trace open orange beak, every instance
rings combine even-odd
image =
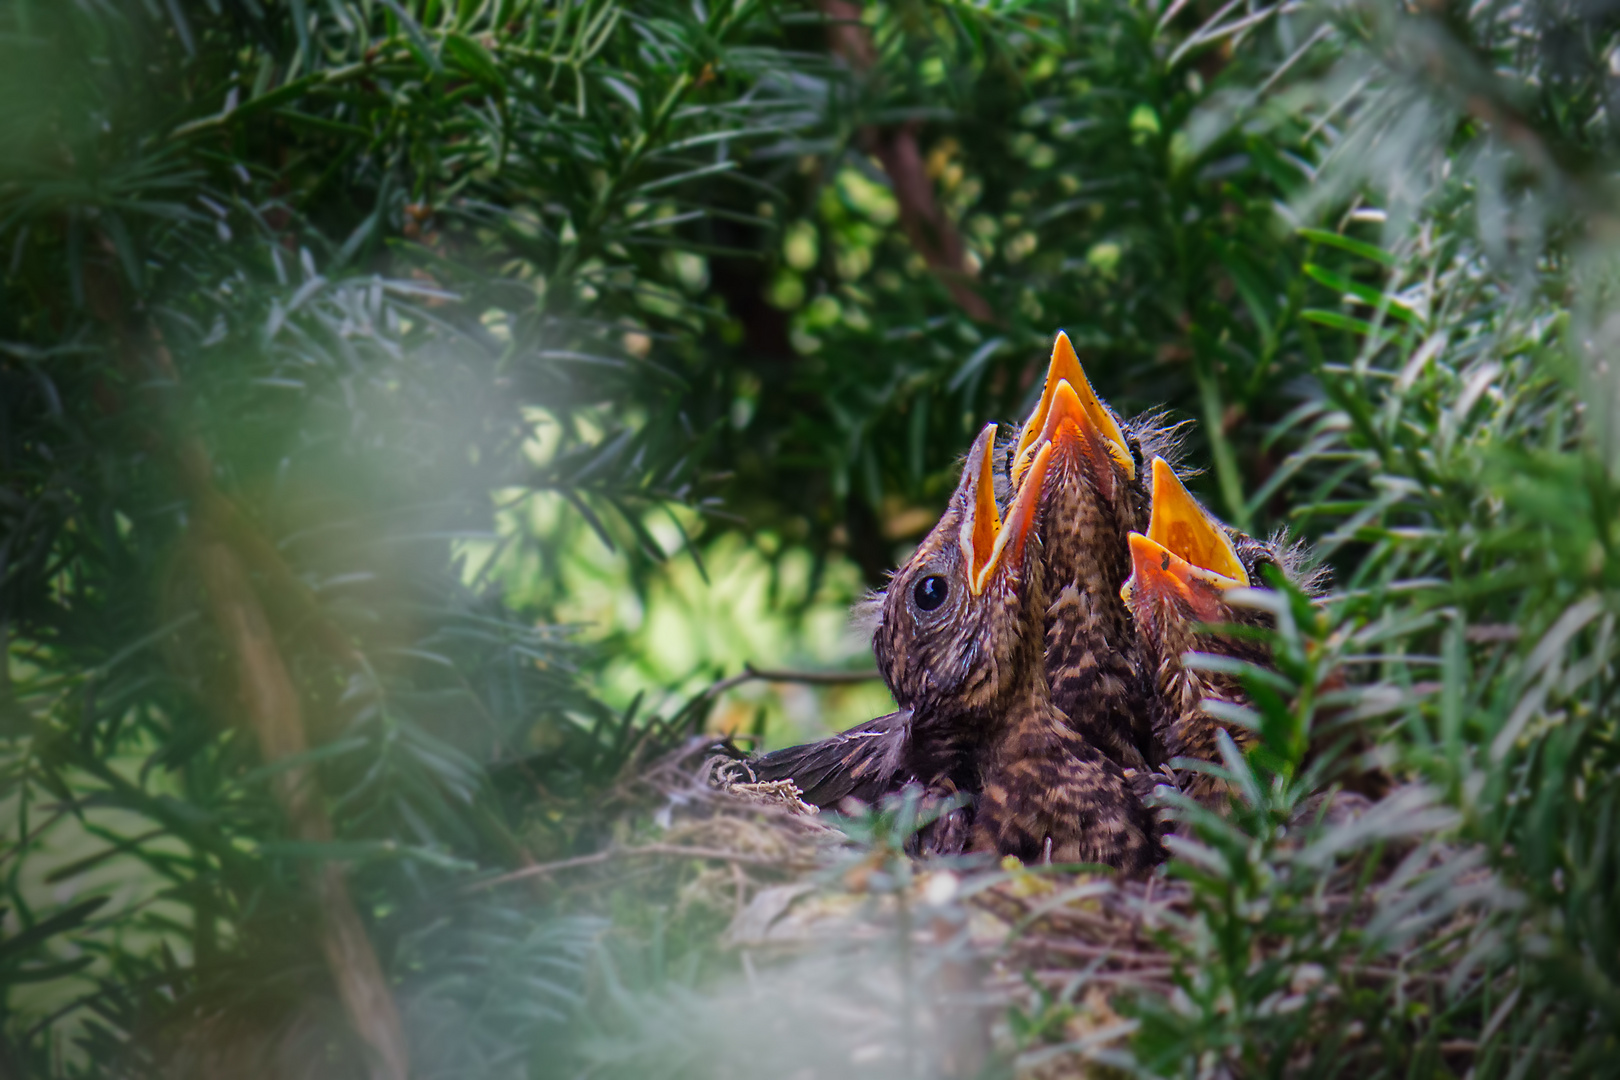
[[[1137,588],[1147,588],[1159,593],[1171,588],[1190,598],[1193,580],[1200,580],[1221,589],[1249,586],[1250,579],[1227,533],[1189,493],[1163,458],[1152,460],[1152,512],[1147,534],[1131,533],[1128,538],[1134,573],[1120,591],[1127,603]]]
[[[1028,538],[1034,525],[1051,453],[1050,443],[1038,451],[1032,460],[1029,478],[1008,508],[1005,520],[998,513],[994,487],[994,441],[997,425],[991,423],[984,428],[970,451],[959,490],[967,497],[959,537],[971,594],[980,595],[997,569],[1005,563],[1014,566],[1021,564]]]
[[[1094,392],[1066,334],[1060,331],[1054,343],[1042,396],[1036,408],[1022,428],[1012,471],[1013,484],[1019,484],[1043,442],[1077,440],[1082,446],[1094,440],[1103,446],[1128,477],[1134,478],[1135,468],[1124,434],[1117,421]]]

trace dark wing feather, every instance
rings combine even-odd
[[[805,801],[822,808],[833,807],[849,796],[871,803],[901,786],[906,778],[901,775],[903,754],[911,714],[907,709],[875,719],[819,742],[774,751],[749,764],[760,781],[792,779],[800,789]]]

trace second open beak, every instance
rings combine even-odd
[[[1164,459],[1153,459],[1152,512],[1146,535],[1134,532],[1128,536],[1134,572],[1120,592],[1127,602],[1139,587],[1158,591],[1172,589],[1190,597],[1193,580],[1202,581],[1221,589],[1248,586],[1251,581],[1225,529],[1192,497]]]
[[[1197,567],[1245,586],[1249,584],[1249,577],[1226,531],[1187,490],[1169,465],[1161,458],[1154,458],[1152,464],[1151,514],[1147,537]]]
[[[1197,566],[1140,533],[1133,532],[1128,535],[1132,564],[1132,575],[1121,588],[1120,595],[1129,605],[1137,595],[1164,595],[1174,591],[1190,601],[1194,599],[1193,582],[1200,581],[1219,589],[1242,587],[1243,582],[1222,576]]]
[[[969,588],[973,595],[981,595],[999,566],[1017,567],[1021,565],[1028,539],[1033,530],[1051,454],[1050,443],[1038,450],[1031,461],[1027,479],[1008,508],[1004,520],[997,511],[993,472],[995,424],[986,425],[975,443],[964,469],[964,482],[967,498],[959,539],[967,570]]]

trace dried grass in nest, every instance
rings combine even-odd
[[[1169,923],[1169,915],[1184,915],[1190,891],[1182,884],[1157,878],[1121,882],[1092,875],[1036,875],[1015,873],[1012,879],[978,893],[971,899],[1007,928],[995,960],[996,973],[993,983],[1014,994],[1025,991],[1025,973],[1054,988],[1069,982],[1077,971],[1086,971],[1086,983],[1117,989],[1132,988],[1167,994],[1172,989],[1170,960],[1152,934]]]
[[[863,1017],[862,1046],[905,1037],[904,1030],[933,1032],[938,1044],[924,1048],[944,1070],[946,1060],[973,1061],[990,1045],[1017,1062],[1019,1075],[1045,1078],[1096,1074],[1097,1062],[1119,1052],[1132,1027],[1113,1010],[1120,994],[1174,998],[1178,959],[1162,943],[1197,914],[1191,887],[1160,875],[1136,881],[1013,865],[967,870],[921,865],[903,896],[874,889],[864,869],[872,861],[801,799],[792,782],[758,783],[742,763],[704,755],[705,743],[697,739],[625,781],[619,796],[658,831],[583,858],[561,872],[587,874],[594,881],[624,879],[630,866],[671,890],[678,913],[701,906],[729,920],[719,941],[760,985],[792,987],[807,1009],[832,1008],[804,987],[836,984],[835,968],[870,981],[904,950],[918,993],[882,991],[890,1002],[906,999],[915,1013],[904,1025],[893,1017]],[[1311,912],[1341,925],[1363,927],[1375,916],[1384,885],[1455,856],[1457,852],[1414,840],[1398,852],[1385,848],[1371,876],[1363,857],[1349,858],[1312,884]],[[1434,923],[1412,942],[1425,958],[1409,966],[1405,956],[1349,971],[1351,981],[1412,993],[1444,976],[1444,959],[1467,951],[1472,914],[1462,909]],[[1031,1014],[1058,995],[1070,1006],[1041,1046],[1018,1046],[1004,1019],[1010,1005]],[[1333,997],[1300,988],[1301,1000],[1330,1023]],[[1256,948],[1283,956],[1292,942],[1261,940]],[[1437,952],[1436,940],[1454,942]]]
[[[999,943],[990,943],[987,995],[1026,1007],[1037,1004],[1035,986],[1051,995],[1063,994],[1076,1005],[1053,1045],[1027,1050],[1017,1058],[1019,1076],[1096,1076],[1095,1066],[1122,1047],[1134,1025],[1123,1022],[1112,1006],[1119,995],[1147,994],[1174,1002],[1181,994],[1176,978],[1197,974],[1163,944],[1197,919],[1194,891],[1187,883],[1158,876],[1136,881],[1015,871],[1010,878],[975,895],[971,902],[992,913],[1008,930]],[[1294,963],[1290,979],[1258,1011],[1298,1015],[1305,1030],[1325,1034],[1342,1027],[1341,994],[1356,989],[1376,989],[1389,1001],[1420,1001],[1457,979],[1471,952],[1489,939],[1481,898],[1503,887],[1476,852],[1430,838],[1362,850],[1312,878],[1308,907],[1297,914],[1316,920],[1321,937],[1369,930],[1374,922],[1400,913],[1413,929],[1408,935],[1394,934],[1390,951],[1350,949],[1331,973],[1310,960]],[[1300,942],[1284,935],[1261,935],[1250,941],[1253,960],[1293,956]],[[1466,1072],[1476,1044],[1452,1039],[1439,1047],[1449,1066]],[[1413,885],[1432,873],[1447,882],[1444,890]],[[1506,999],[1511,979],[1498,974],[1493,999]],[[1290,1062],[1290,1074],[1310,1072],[1310,1060]],[[1309,1056],[1314,1039],[1305,1037],[1295,1055]]]
[[[843,835],[819,820],[815,808],[804,803],[793,783],[733,783],[718,772],[724,763],[705,759],[713,740],[697,738],[625,776],[599,800],[616,839],[595,851],[526,866],[471,886],[469,892],[524,884],[561,901],[570,909],[601,908],[614,890],[630,884],[660,904],[669,903],[677,920],[704,908],[734,921],[761,890],[792,881],[825,865]]]

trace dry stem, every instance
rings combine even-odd
[[[196,515],[192,547],[212,619],[232,658],[249,720],[263,760],[268,764],[308,751],[301,698],[243,561],[251,558],[283,594],[309,612],[316,606],[276,551],[214,486],[212,460],[198,438],[181,435],[168,447],[155,429],[148,437],[156,452],[167,450]],[[338,865],[327,861],[311,867],[305,879],[318,904],[321,948],[352,1028],[368,1048],[370,1080],[407,1080],[410,1060],[395,1000]],[[120,367],[132,386],[147,384],[155,372],[173,386],[179,376],[157,331],[128,306],[116,272],[96,261],[86,267],[86,297],[93,314],[107,326]],[[297,838],[308,843],[329,843],[333,833],[312,770],[301,766],[283,770],[274,781],[275,795]],[[312,620],[318,638],[342,661],[354,663],[357,653],[323,617]]]

